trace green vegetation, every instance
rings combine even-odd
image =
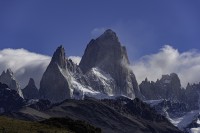
[[[76,133],[101,133],[101,129],[93,126],[84,121],[78,120],[74,120],[70,118],[66,117],[64,118],[51,118],[43,121],[40,123],[43,123],[54,126],[62,128],[70,129],[72,131]]]
[[[75,120],[73,120],[69,118],[52,118],[39,122],[35,122],[20,120],[15,119],[6,117],[7,116],[0,116],[0,133],[101,133],[101,129],[99,128],[97,128],[83,121]]]
[[[0,133],[73,133],[65,128],[60,127],[60,128],[50,125],[42,124],[42,123],[26,121],[14,119],[2,116],[0,116]]]

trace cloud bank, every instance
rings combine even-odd
[[[20,84],[21,86],[21,88],[23,88],[28,84],[29,78],[34,78],[34,79],[36,83],[37,87],[39,87],[39,85],[42,75],[46,69],[46,68],[49,63],[51,58],[48,56],[43,55],[27,51],[28,50],[22,49],[2,49],[4,50],[0,50],[0,73],[8,68],[11,68],[12,72],[13,71],[16,78]]]
[[[150,80],[155,81],[160,78],[164,74],[169,74],[173,72],[177,73],[181,81],[182,86],[185,87],[189,81],[191,83],[196,83],[200,82],[200,52],[196,50],[191,50],[184,52],[180,53],[176,48],[175,50],[172,46],[166,45],[157,53],[153,54],[144,56],[134,63],[131,66],[136,76],[138,82],[141,83],[146,77]],[[0,73],[10,67],[14,73],[16,78],[19,82],[22,89],[26,86],[30,78],[34,78],[37,86],[39,89],[39,84],[42,76],[52,57],[44,55],[31,52],[24,49],[4,49],[0,51]],[[79,64],[82,57],[76,56],[70,56],[69,58],[73,60],[74,63]]]
[[[182,86],[185,87],[189,81],[191,83],[196,83],[200,82],[200,53],[196,50],[192,50],[180,53],[178,50],[169,45],[165,45],[158,53],[153,54],[144,56],[138,61],[134,63],[131,67],[133,70],[139,83],[147,77],[150,80],[155,81],[160,78],[161,78],[161,75],[165,74],[169,74],[173,72],[177,73],[181,81]]]

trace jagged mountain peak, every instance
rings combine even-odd
[[[65,50],[63,46],[62,45],[58,47],[54,53],[50,63],[47,68],[42,77],[40,84],[39,94],[41,98],[50,100],[54,102],[59,102],[65,99],[70,98],[71,98],[70,84],[69,79],[70,75],[67,69],[67,61],[65,55]]]
[[[6,75],[12,77],[13,77],[14,74],[13,73],[11,69],[9,67],[8,69],[3,71],[1,75]]]
[[[61,44],[56,50],[54,53],[52,58],[51,63],[57,63],[60,67],[64,69],[65,67],[66,69],[66,63],[65,50],[63,46]]]
[[[33,86],[35,86],[35,82],[33,78],[30,78],[29,81],[28,85]]]
[[[177,74],[176,73],[172,73],[170,74],[162,75],[161,79],[159,79],[155,82],[151,81],[152,82],[141,81],[143,82],[139,85],[141,92],[143,95],[147,100],[151,100],[166,99],[174,101],[183,101],[184,99],[185,94],[183,89],[181,87],[181,83],[179,78]]]
[[[169,84],[169,83],[175,85],[176,84],[177,89],[179,87],[180,88],[181,87],[181,83],[179,78],[177,74],[176,73],[172,73],[170,74],[162,75],[162,78],[160,80],[161,82]]]
[[[170,76],[173,77],[177,77],[179,76],[175,73],[171,73]]]
[[[15,80],[15,78],[14,74],[10,68],[8,69],[5,71],[4,70],[0,76],[0,80],[6,80],[1,82],[5,83],[4,82],[8,82],[8,80]],[[7,83],[7,84],[8,84],[9,83]]]
[[[20,85],[19,84],[15,78],[14,74],[11,69],[7,69],[5,72],[4,70],[0,76],[0,82],[7,84],[9,87],[9,88],[14,90],[17,91],[20,96],[23,97],[23,95],[21,91]]]
[[[79,65],[84,74],[90,73],[91,72],[93,68],[97,68],[102,71],[110,75],[116,83],[116,87],[112,89],[115,94],[123,94],[129,97],[133,98],[135,92],[135,94],[139,92],[137,82],[133,73],[132,70],[128,69],[129,61],[127,53],[125,46],[122,46],[118,39],[118,38],[115,32],[110,29],[107,29],[101,36],[94,40],[94,39],[90,41],[86,48],[83,56]]]
[[[89,70],[94,67],[98,67],[104,70],[105,70],[112,66],[121,64],[122,61],[125,64],[129,64],[129,60],[127,54],[127,52],[125,46],[121,46],[121,45],[115,32],[110,29],[107,29],[102,35],[96,39],[92,39],[89,43],[86,48],[83,56],[79,65],[83,72],[85,73]]]
[[[106,34],[112,34],[116,35],[116,34],[112,29],[108,29],[103,33]]]
[[[107,39],[117,41],[119,41],[117,35],[113,30],[109,29],[108,29],[97,39]]]
[[[175,78],[179,78],[177,74],[175,73],[172,73],[163,75],[162,76],[161,80],[162,79],[166,79]]]
[[[121,45],[115,32],[109,29],[96,39],[91,40],[86,49],[81,61],[79,65],[75,65],[71,60],[66,59],[65,55],[65,51],[63,46],[59,46],[54,53],[52,59],[43,76],[40,83],[40,88],[39,92],[41,97],[50,100],[54,102],[59,102],[67,98],[77,97],[77,96],[82,98],[83,94],[85,95],[85,91],[87,94],[96,95],[100,92],[110,95],[124,95],[130,98],[134,98],[140,96],[138,85],[134,74],[127,66],[129,62],[125,46],[121,46]]]
[[[33,78],[30,78],[28,84],[22,91],[25,99],[35,99],[39,98],[39,92],[35,84],[35,82]]]
[[[149,82],[147,76],[145,79],[145,82]]]
[[[6,72],[8,74],[13,75],[13,73],[11,69],[9,67]]]

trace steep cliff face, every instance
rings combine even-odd
[[[17,91],[17,92],[23,99],[23,95],[19,84],[15,78],[15,77],[11,69],[7,69],[7,71],[3,71],[1,75],[0,76],[0,82],[5,83],[3,84],[7,84],[10,89]]]
[[[139,95],[139,91],[137,82],[135,76],[132,71],[128,68],[129,62],[126,50],[126,48],[120,44],[119,40],[116,34],[116,33],[109,29],[108,28],[101,36],[96,39],[92,39],[87,46],[81,61],[79,65],[84,74],[88,75],[89,78],[91,78],[91,74],[94,69],[100,70],[98,72],[104,71],[103,72],[107,75],[109,75],[112,79],[115,85],[110,84],[112,92],[115,95],[124,95],[129,97],[132,98]],[[107,89],[101,86],[103,85],[100,85],[92,83],[93,87],[97,90],[104,90]]]
[[[49,65],[44,73],[40,83],[40,91],[39,89],[40,97],[46,99],[47,99],[53,102],[58,102],[68,98],[71,98],[71,94],[70,87],[71,86],[69,81],[70,79],[69,73],[66,68],[66,61],[64,48],[61,46],[57,48],[57,49],[54,53],[51,61]]]

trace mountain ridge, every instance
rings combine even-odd
[[[85,96],[83,95],[88,95],[92,96],[101,95],[101,93],[106,96],[107,95],[123,95],[127,96],[131,98],[140,97],[140,93],[136,79],[134,73],[126,65],[130,65],[126,50],[126,48],[120,44],[119,40],[115,32],[109,29],[108,28],[101,36],[94,40],[91,40],[87,46],[84,54],[79,65],[74,64],[71,60],[66,57],[64,48],[63,46],[59,46],[54,53],[50,63],[43,75],[42,79],[40,83],[40,88],[39,92],[41,97],[52,101],[57,102],[64,100],[68,98],[80,98]],[[55,83],[52,86],[51,83]],[[84,67],[87,66],[87,69]],[[103,97],[99,96],[97,97]]]

